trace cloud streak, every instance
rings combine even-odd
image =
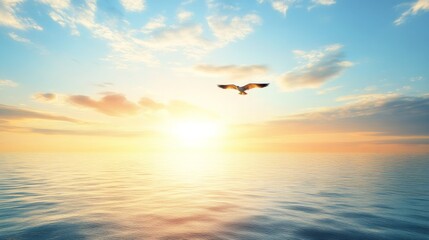
[[[192,17],[192,13],[184,11],[178,13],[179,24],[166,25],[164,16],[159,16],[151,19],[140,29],[131,28],[129,24],[120,19],[109,19],[103,22],[97,17],[97,2],[94,0],[89,0],[79,5],[75,3],[67,7],[58,6],[54,1],[47,0],[43,2],[51,7],[51,11],[49,15],[51,19],[59,24],[63,27],[70,27],[72,35],[80,35],[79,26],[84,27],[96,38],[106,41],[113,52],[103,59],[114,62],[120,67],[126,67],[129,63],[138,62],[143,62],[149,65],[158,64],[157,53],[164,51],[176,51],[181,52],[190,57],[199,57],[215,49],[223,47],[227,44],[244,38],[253,31],[255,26],[260,24],[261,20],[259,16],[255,14],[249,14],[242,16],[210,16],[206,18],[209,32],[204,24],[185,24],[188,19]],[[135,4],[137,1],[122,0],[122,4],[126,9],[140,11],[140,7],[135,7],[131,8],[131,3]],[[114,24],[119,21],[122,24]]]
[[[285,73],[279,78],[279,82],[282,88],[286,91],[296,90],[306,88],[317,88],[321,86],[326,82],[338,76],[346,69],[352,66],[352,62],[344,60],[344,54],[342,50],[342,45],[337,44],[328,46],[321,50],[316,50],[307,52],[299,50],[294,51],[295,56],[303,62],[303,64],[291,71]]]
[[[155,30],[164,28],[166,26],[165,21],[166,20],[164,16],[158,16],[149,20],[148,24],[147,22],[143,29],[143,32],[148,33],[149,33]]]
[[[241,39],[242,39],[252,32],[253,32],[255,26],[261,24],[262,20],[258,15],[254,14],[248,14],[241,17],[235,16],[236,17],[220,16],[211,16],[207,17],[207,22],[213,34],[217,39],[221,45]]]
[[[30,44],[32,43],[29,39],[22,37],[17,34],[13,32],[12,32],[8,34],[11,39],[18,42]]]
[[[178,11],[177,17],[179,21],[179,22],[183,22],[187,21],[191,19],[193,15],[193,13],[189,11],[180,11],[179,13]]]
[[[429,11],[429,0],[418,0],[411,4],[411,5],[408,10],[404,11],[394,22],[395,25],[400,25],[404,23],[409,16],[418,14],[420,12],[424,12]]]
[[[37,93],[33,95],[32,98],[37,101],[44,102],[50,102],[54,101],[57,97],[56,94],[52,93]]]
[[[46,120],[60,121],[67,122],[78,123],[82,123],[82,122],[76,119],[71,118],[63,116],[50,114],[48,113],[39,112],[31,110],[28,110],[11,106],[0,104],[0,120],[6,121],[15,120],[39,119]]]
[[[227,77],[232,80],[239,80],[246,79],[265,74],[268,72],[268,68],[266,66],[260,65],[239,66],[235,65],[225,65],[221,66],[209,65],[198,65],[194,67],[195,71],[211,75],[219,76],[223,76]]]
[[[5,79],[0,79],[0,90],[3,87],[17,87],[18,85],[17,83],[11,80]]]
[[[348,96],[338,99],[347,103],[343,106],[318,109],[299,114],[290,115],[279,121],[271,122],[276,126],[286,131],[295,132],[371,132],[386,135],[418,135],[429,136],[429,130],[426,123],[429,122],[429,96],[411,97],[394,94],[367,94],[363,95]]]
[[[0,1],[0,25],[21,30],[33,29],[38,30],[43,30],[43,28],[36,23],[33,19],[29,18],[20,17],[16,14],[18,14],[20,5],[24,3],[24,0],[2,0],[4,1]]]
[[[134,12],[139,12],[144,10],[145,6],[145,0],[120,0],[120,1],[122,5],[127,11]]]
[[[319,5],[324,5],[326,6],[335,4],[337,2],[334,0],[312,0],[313,3]]]

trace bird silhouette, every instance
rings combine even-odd
[[[233,89],[238,90],[240,95],[247,95],[247,93],[245,91],[255,88],[263,88],[268,86],[270,84],[268,83],[250,83],[243,86],[239,86],[232,84],[223,85],[219,85],[217,86],[223,89]]]

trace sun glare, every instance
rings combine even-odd
[[[192,120],[187,120],[183,121],[174,122],[171,127],[171,131],[174,136],[183,146],[190,147],[208,147],[216,144],[216,140],[221,134],[222,130],[220,124],[212,121]]]

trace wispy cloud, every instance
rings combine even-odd
[[[423,80],[425,78],[422,76],[416,76],[411,78],[410,77],[409,81],[414,82]]]
[[[336,4],[336,0],[311,0],[311,4],[308,8],[308,10],[310,10],[315,7],[320,6],[328,6]]]
[[[37,0],[40,2],[51,6],[52,8],[57,9],[65,9],[70,7],[71,5],[71,1],[69,0]]]
[[[7,120],[5,121],[13,120],[17,120],[38,119],[48,120],[61,121],[77,123],[82,123],[79,120],[63,116],[40,112],[6,105],[0,104],[0,120]]]
[[[177,118],[189,118],[187,117],[196,118],[215,118],[216,114],[203,108],[187,102],[179,100],[172,100],[167,105],[166,103],[165,108],[170,115]]]
[[[166,26],[165,21],[166,20],[164,16],[160,15],[160,16],[155,17],[149,20],[149,22],[143,27],[143,31],[146,33],[149,33],[155,30],[163,28]]]
[[[75,129],[73,130],[57,129],[35,128],[20,128],[20,132],[24,130],[29,132],[47,135],[67,135],[88,136],[111,137],[136,137],[149,136],[153,136],[153,132],[149,131],[142,131],[110,130],[79,130]]]
[[[332,5],[336,3],[336,0],[312,0],[312,3],[319,5]]]
[[[55,93],[37,93],[33,95],[32,98],[37,101],[44,102],[51,102],[55,100],[56,100],[57,97]]]
[[[190,56],[200,56],[208,52],[226,45],[231,42],[244,38],[254,30],[255,25],[259,24],[261,20],[259,16],[255,14],[247,14],[249,15],[231,17],[227,16],[211,16],[207,17],[207,23],[212,33],[217,38],[214,40],[210,40],[204,36],[204,27],[200,24],[169,27],[164,29],[147,39],[141,40],[137,40],[137,42],[148,49],[160,51],[177,51],[179,50]]]
[[[260,65],[239,66],[235,65],[225,65],[221,66],[209,65],[198,65],[194,67],[196,71],[212,75],[221,76],[225,76],[232,80],[238,80],[251,78],[262,75],[267,73],[268,69],[266,66]]]
[[[292,5],[297,1],[295,0],[257,0],[258,3],[261,4],[265,2],[266,2],[270,3],[272,8],[276,11],[284,15],[286,15],[287,12],[291,5]]]
[[[114,84],[111,82],[102,82],[100,83],[96,83],[95,86],[102,88],[112,87]]]
[[[297,149],[308,151],[337,151],[348,150],[355,151],[360,149],[365,151],[372,149],[378,151],[383,149],[377,144],[426,144],[429,137],[429,129],[427,125],[429,118],[429,96],[410,97],[390,94],[375,94],[371,95],[356,95],[348,98],[344,105],[335,107],[311,109],[302,113],[285,116],[282,118],[261,123],[238,125],[231,129],[241,139],[251,140],[258,143],[247,148],[252,149],[265,146],[261,149],[276,149],[281,151]],[[427,146],[421,146],[423,150],[427,152]],[[384,150],[393,151],[392,147]]]
[[[429,11],[429,0],[418,0],[414,2],[413,2],[409,8],[400,15],[394,22],[395,25],[400,25],[404,23],[409,16],[419,14],[417,13],[425,11],[423,12]]]
[[[145,0],[120,0],[120,1],[122,5],[127,11],[134,12],[139,12],[144,10],[145,6]]]
[[[207,17],[207,22],[214,35],[217,39],[222,45],[240,39],[242,39],[252,32],[253,32],[255,26],[261,24],[262,20],[258,15],[254,14],[249,14],[241,17],[237,16],[232,17],[226,16],[211,16]]]
[[[153,113],[160,112],[164,112],[174,117],[184,118],[189,117],[211,118],[215,117],[215,114],[209,111],[202,108],[186,102],[179,100],[173,100],[167,103],[158,102],[150,98],[144,97],[139,101],[140,106],[142,107],[143,111]]]
[[[213,46],[211,42],[203,37],[203,29],[201,25],[192,25],[188,26],[183,26],[171,28],[166,29],[162,31],[148,39],[138,41],[141,45],[147,48],[152,50],[163,51],[177,51],[179,50],[190,56],[200,56],[205,53],[211,50]]]
[[[205,0],[206,4],[208,9],[212,10],[221,11],[229,10],[236,11],[240,9],[240,7],[236,5],[232,5],[235,3],[232,1],[228,1],[228,5],[226,2],[227,1],[211,0]]]
[[[293,3],[295,1],[287,0],[273,0],[271,3],[273,9],[283,14],[283,15],[287,15],[286,14],[289,8],[289,5]]]
[[[18,85],[17,83],[11,80],[5,79],[0,79],[0,88],[5,87],[17,87]]]
[[[273,9],[274,10],[280,13],[285,16],[289,10],[292,6],[301,6],[303,2],[304,1],[296,0],[257,0],[257,2],[261,4],[264,3],[269,3]],[[308,7],[309,10],[317,6],[323,5],[324,6],[328,6],[336,4],[336,0],[311,0],[304,2],[304,4],[309,6]]]
[[[192,18],[193,14],[193,13],[189,11],[185,11],[183,10],[178,12],[177,17],[179,21],[179,22],[183,22],[187,21]]]
[[[24,3],[24,0],[3,0],[1,1],[0,2],[0,25],[1,25],[12,28],[23,30],[32,29],[39,30],[43,30],[43,28],[39,25],[31,18],[18,16],[19,9],[20,5]]]
[[[17,34],[13,32],[12,32],[8,34],[10,38],[14,40],[15,41],[23,43],[27,43],[28,44],[32,43],[31,40],[28,39],[20,36]]]
[[[137,44],[138,39],[133,36],[134,31],[130,30],[121,30],[116,28],[115,25],[109,22],[104,24],[96,21],[96,17],[97,7],[96,0],[89,0],[81,5],[73,5],[69,8],[63,9],[49,3],[52,9],[51,13],[49,14],[52,20],[64,27],[70,27],[72,35],[80,35],[78,28],[78,26],[83,26],[96,38],[104,40],[108,43],[112,51],[112,53],[104,58],[117,64],[117,66],[122,67],[126,66],[130,62],[144,62],[148,64],[154,64],[156,61],[153,56],[148,50]]]
[[[161,51],[178,51],[192,57],[199,57],[215,49],[220,48],[231,42],[242,39],[252,32],[255,25],[259,24],[261,20],[259,16],[255,14],[251,14],[231,17],[225,16],[208,17],[207,22],[210,31],[208,34],[202,24],[190,24],[182,25],[181,23],[193,16],[191,12],[182,11],[178,13],[179,25],[175,24],[168,26],[165,21],[165,17],[159,16],[151,19],[146,23],[142,29],[132,29],[127,23],[123,24],[119,27],[111,21],[102,22],[96,17],[97,9],[97,5],[95,0],[89,0],[80,5],[71,5],[67,8],[60,7],[51,1],[43,2],[50,5],[52,10],[49,14],[52,20],[64,27],[70,27],[73,35],[80,35],[79,26],[86,28],[96,38],[101,39],[106,41],[112,50],[112,53],[103,59],[116,63],[119,67],[124,67],[130,63],[135,62],[143,62],[149,65],[158,64],[157,53]],[[213,40],[206,37],[211,32],[217,38]]]
[[[337,44],[328,46],[321,50],[316,50],[307,52],[299,50],[294,51],[295,56],[303,62],[303,64],[291,71],[285,73],[280,77],[279,82],[283,89],[287,91],[308,88],[318,88],[326,82],[336,77],[347,68],[353,66],[352,62],[344,60],[344,54],[342,50],[342,45]]]
[[[418,137],[416,138],[412,138],[398,139],[384,140],[380,141],[376,141],[375,143],[380,144],[395,144],[418,145],[429,145],[429,138],[423,137]]]
[[[285,131],[318,132],[372,132],[387,135],[429,135],[429,129],[426,124],[429,120],[429,96],[410,97],[391,93],[387,94],[372,94],[345,96],[338,100],[346,102],[344,106],[316,109],[302,113],[288,116],[283,120],[275,122],[275,126],[283,127]]]
[[[139,102],[139,106],[140,104],[143,109],[143,110],[156,111],[160,110],[165,109],[165,104],[160,103],[152,99],[147,97],[143,97]]]
[[[341,86],[333,86],[335,87],[326,88],[322,89],[317,92],[318,95],[323,95],[337,90],[343,87]]]
[[[3,123],[0,120],[0,132],[28,133],[35,133],[45,135],[56,135],[79,136],[84,136],[107,137],[137,137],[150,136],[152,137],[159,133],[152,131],[147,130],[143,131],[135,130],[116,130],[106,129],[98,130],[76,129],[69,129],[47,128],[28,127],[20,126],[16,126]]]

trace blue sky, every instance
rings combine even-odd
[[[422,113],[427,110],[426,102],[429,91],[429,33],[426,29],[429,22],[429,0],[394,1],[390,0],[369,1],[319,0],[250,0],[246,1],[196,0],[171,1],[129,0],[106,1],[84,0],[1,0],[0,5],[0,103],[8,109],[13,108],[77,118],[82,121],[98,120],[109,126],[121,122],[135,122],[132,118],[137,116],[148,129],[153,125],[147,118],[156,118],[161,105],[172,115],[176,100],[197,112],[209,112],[224,124],[264,124],[306,116],[317,116],[346,109],[367,109],[367,112],[346,116],[351,118],[364,115],[379,116],[377,111],[395,101],[423,101]],[[257,81],[270,83],[269,88],[253,90],[243,98],[232,91],[222,91],[215,86],[221,83],[244,84]],[[30,123],[10,120],[16,118],[9,116],[3,125],[10,132],[13,127],[34,127]],[[415,119],[408,119],[410,125],[427,118],[418,112]],[[150,106],[138,105],[142,98],[151,100]],[[367,132],[384,132],[375,129],[371,128]],[[359,127],[359,132],[367,131]],[[153,112],[148,114],[145,108]],[[411,138],[415,131],[410,131]]]

